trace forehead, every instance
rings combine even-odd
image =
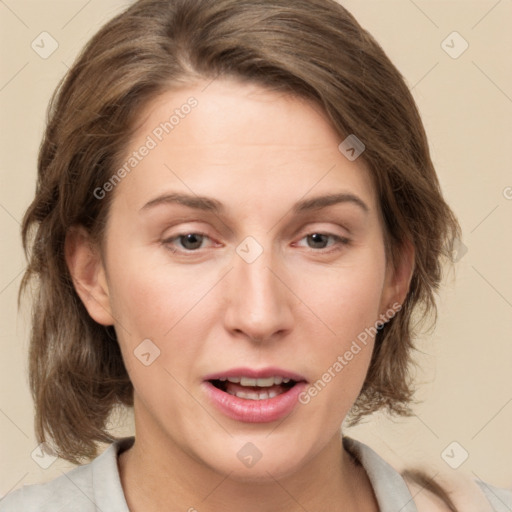
[[[200,195],[218,195],[228,202],[250,204],[255,208],[288,203],[308,195],[344,191],[358,193],[372,208],[375,202],[372,180],[363,159],[349,161],[338,148],[343,139],[335,130],[320,107],[304,99],[267,90],[259,86],[218,78],[211,83],[203,82],[178,90],[167,91],[148,104],[140,116],[136,130],[120,165],[130,171],[116,188],[115,194],[122,194],[135,207],[168,189]]]

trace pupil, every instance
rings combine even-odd
[[[183,247],[184,247],[191,250],[199,248],[201,246],[203,237],[200,235],[192,233],[193,234],[189,234],[182,236],[181,235],[181,240]]]
[[[324,248],[326,247],[327,239],[326,235],[316,233],[313,234],[308,236],[309,241],[312,241],[314,247],[317,248]]]

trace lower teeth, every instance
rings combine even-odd
[[[227,393],[236,397],[241,398],[252,400],[262,400],[274,398],[280,394],[273,390],[269,391],[263,391],[259,392],[249,391],[247,392],[243,391],[239,391],[233,392],[228,390]]]

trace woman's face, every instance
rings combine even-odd
[[[103,254],[87,309],[102,324],[114,323],[127,369],[134,386],[137,439],[149,445],[154,440],[211,468],[243,478],[264,478],[269,473],[276,477],[292,472],[319,455],[338,439],[340,425],[360,392],[372,355],[374,326],[399,298],[400,287],[387,264],[377,200],[369,174],[361,158],[351,161],[337,148],[342,141],[319,110],[302,100],[238,82],[218,79],[214,82],[164,94],[147,107],[119,169],[124,168],[104,189],[113,195]]]

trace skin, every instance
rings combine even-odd
[[[192,95],[200,102],[113,190],[114,195],[102,249],[94,246],[82,228],[71,230],[66,243],[66,257],[76,288],[93,319],[104,325],[114,325],[134,389],[136,443],[118,458],[121,478],[130,511],[183,510],[215,511],[334,510],[342,504],[350,511],[377,511],[377,505],[365,472],[356,467],[341,443],[340,426],[361,390],[371,357],[372,339],[308,405],[298,404],[288,418],[272,423],[243,423],[226,417],[208,401],[203,384],[204,375],[237,367],[263,368],[273,366],[299,373],[312,384],[347,350],[360,332],[372,326],[393,303],[402,303],[408,289],[412,268],[412,250],[404,250],[403,259],[395,268],[386,260],[382,224],[371,178],[362,158],[350,162],[337,148],[342,140],[319,108],[306,101],[231,80],[219,79],[208,86],[202,82],[177,91],[168,91],[147,106],[126,152],[127,157],[142,146],[154,129]],[[212,197],[224,205],[224,211],[216,214],[177,204],[143,207],[161,194],[173,192]],[[367,211],[352,201],[298,214],[293,212],[295,202],[332,193],[352,194],[365,203]],[[264,251],[253,263],[247,263],[235,250],[248,235],[254,238]],[[160,349],[160,356],[147,367],[134,356],[135,348],[148,338]],[[237,457],[238,451],[249,441],[263,454],[258,463],[248,469]],[[206,235],[195,250],[178,234],[199,233]],[[307,236],[316,233],[332,235],[313,239]]]

